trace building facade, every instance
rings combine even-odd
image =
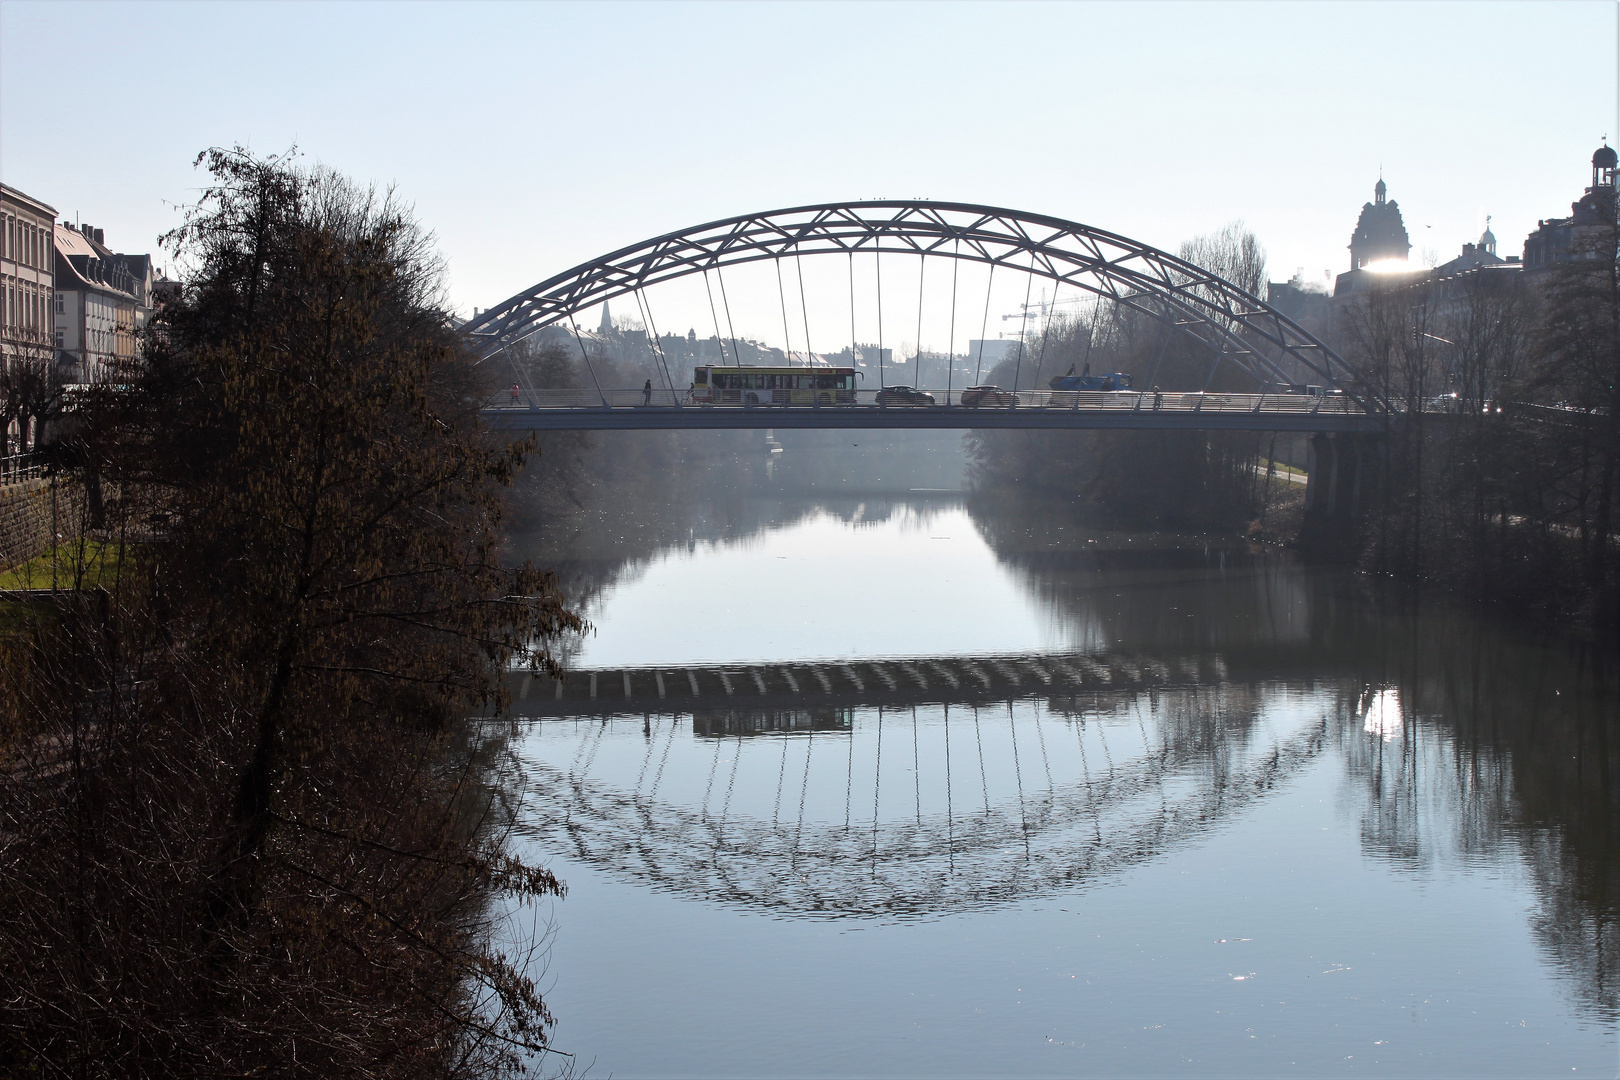
[[[54,255],[52,237],[55,208],[4,184],[0,184],[0,365],[4,365],[6,416],[0,420],[0,455],[29,448],[34,437],[31,413],[35,406],[22,399],[32,396],[26,384],[47,381],[54,352]],[[23,368],[33,375],[31,380],[22,379]]]
[[[149,303],[142,304],[141,287],[124,256],[117,256],[104,245],[102,230],[86,225],[77,229],[65,223],[55,227],[56,278],[57,282],[56,345],[66,380],[73,383],[103,382],[120,363],[134,359],[137,333],[150,311]],[[144,291],[149,298],[152,286],[148,282]],[[150,258],[143,257],[150,274]]]
[[[1522,263],[1527,271],[1539,272],[1570,260],[1597,258],[1606,250],[1612,258],[1617,216],[1617,182],[1620,178],[1620,157],[1613,148],[1603,145],[1593,154],[1591,184],[1580,199],[1572,204],[1570,217],[1539,220],[1537,229],[1526,238]]]
[[[51,246],[55,209],[8,186],[0,185],[0,210],[4,217],[3,235],[0,239],[0,271],[4,285],[3,321],[0,325],[0,339],[9,354],[15,349],[49,347],[54,343],[54,253]]]

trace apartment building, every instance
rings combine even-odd
[[[43,349],[47,358],[54,343],[54,249],[53,242],[54,208],[9,186],[0,183],[0,214],[4,218],[0,241],[0,276],[3,280],[4,296],[0,300],[0,345],[8,358],[36,355]]]
[[[5,415],[0,420],[0,456],[29,448],[37,436],[35,412],[39,388],[47,383],[54,352],[54,247],[52,239],[54,208],[16,189],[0,183],[0,373],[3,377]]]
[[[144,273],[150,275],[150,258],[117,255],[105,246],[103,231],[87,225],[77,228],[65,223],[55,226],[56,281],[55,344],[66,381],[84,383],[103,381],[119,363],[135,357],[137,331],[151,307],[142,301],[141,291],[150,292],[150,282],[139,281],[130,267],[130,259],[144,260]]]

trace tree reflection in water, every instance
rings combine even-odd
[[[1363,849],[1395,865],[1415,871],[1496,864],[1514,854],[1527,866],[1539,905],[1531,919],[1538,942],[1589,1008],[1610,1022],[1620,1018],[1620,928],[1620,801],[1617,797],[1614,687],[1565,651],[1520,643],[1480,622],[1453,614],[1408,612],[1379,619],[1377,641],[1364,658],[1370,674],[1359,704],[1365,719],[1362,731],[1344,730],[1339,741],[1360,818]]]
[[[1469,613],[1441,599],[1423,603],[1402,587],[1383,588],[1360,576],[1312,568],[1256,545],[1188,542],[1186,537],[1076,532],[1059,516],[992,511],[969,504],[988,543],[1051,610],[1053,620],[1088,640],[1170,651],[1201,645],[1222,652],[1236,681],[1278,677],[1306,687],[1333,680],[1338,704],[1330,730],[1359,808],[1364,851],[1410,869],[1496,865],[1515,856],[1528,868],[1539,902],[1533,920],[1536,938],[1586,1006],[1611,1023],[1620,1017],[1620,707],[1615,668],[1600,647],[1522,632],[1497,615]]]
[[[1611,1024],[1620,1016],[1616,987],[1620,898],[1615,678],[1576,646],[1533,641],[1481,617],[1383,596],[1349,574],[1306,567],[1285,554],[1237,543],[1066,530],[1051,519],[979,515],[980,533],[1042,607],[1065,650],[1133,654],[1154,683],[1072,697],[1024,696],[997,704],[726,712],[542,722],[521,743],[530,795],[525,827],[541,850],[559,850],[607,872],[687,896],[797,918],[929,919],[1092,885],[1187,846],[1276,796],[1313,764],[1338,762],[1346,811],[1358,819],[1364,854],[1417,873],[1522,864],[1535,891],[1534,935],[1585,1010]],[[1191,666],[1225,673],[1214,685],[1177,680]]]

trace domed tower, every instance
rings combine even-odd
[[[1386,201],[1387,188],[1381,177],[1375,186],[1375,201],[1364,204],[1349,246],[1352,257],[1352,270],[1360,269],[1370,263],[1391,259],[1406,261],[1412,247],[1397,204],[1394,200]]]
[[[1620,163],[1620,155],[1605,143],[1592,155],[1592,183],[1581,199],[1572,205],[1572,223],[1577,233],[1593,229],[1612,231],[1616,226],[1617,208],[1620,192],[1617,188],[1617,167]],[[1572,241],[1578,247],[1602,242],[1595,234],[1584,237],[1572,236]]]
[[[1612,189],[1616,187],[1617,175],[1617,166],[1620,166],[1620,155],[1605,143],[1593,154],[1592,161],[1593,176],[1592,181],[1592,188],[1606,187]]]
[[[1536,230],[1525,239],[1523,262],[1526,271],[1537,272],[1561,263],[1602,256],[1612,258],[1616,249],[1617,221],[1620,217],[1620,155],[1605,143],[1592,154],[1592,183],[1579,200],[1571,204],[1571,217],[1540,219]]]
[[[1490,228],[1491,215],[1487,215],[1486,228],[1479,241],[1479,250],[1493,256],[1497,255],[1497,239]]]

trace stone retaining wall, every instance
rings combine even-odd
[[[13,567],[49,550],[58,537],[65,539],[79,535],[84,523],[85,502],[82,489],[75,485],[47,479],[38,479],[0,486],[0,570]]]

